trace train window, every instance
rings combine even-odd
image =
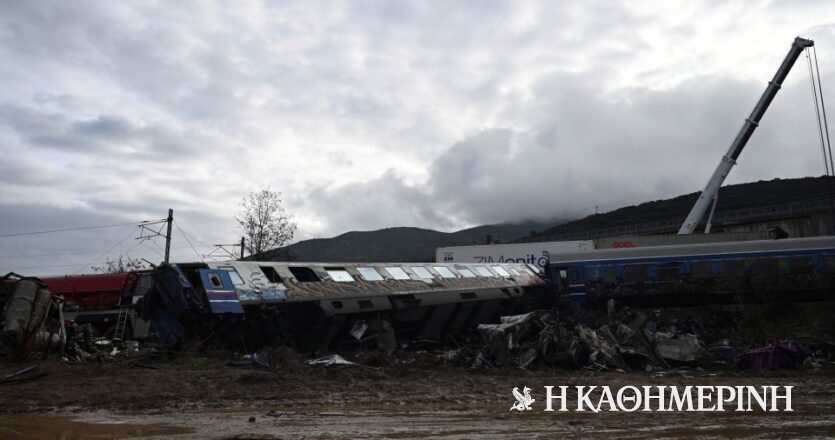
[[[353,282],[355,281],[351,275],[342,267],[326,267],[325,270],[332,279],[337,282]]]
[[[272,283],[281,283],[282,280],[276,270],[271,266],[260,266],[261,271],[262,271],[268,280]]]
[[[826,273],[830,273],[835,272],[835,256],[832,256],[828,255],[824,257],[824,269]]]
[[[357,267],[358,271],[365,280],[370,281],[381,281],[384,279],[375,268],[371,267]]]
[[[298,282],[319,282],[320,279],[316,273],[312,269],[308,267],[291,266],[288,268]]]
[[[657,268],[657,276],[659,280],[664,281],[671,281],[679,279],[680,269],[680,263],[676,262],[674,263],[668,263],[661,266]]]
[[[142,289],[148,289],[151,287],[152,283],[152,275],[150,274],[143,274],[138,278],[137,285],[137,290]]]
[[[606,276],[605,281],[611,283],[617,282],[618,275],[617,272],[617,267],[615,266],[608,266],[606,270]]]
[[[752,269],[753,278],[757,280],[770,280],[778,276],[780,272],[780,261],[776,258],[758,258],[754,263]]]
[[[477,276],[469,269],[463,268],[459,269],[458,270],[458,271],[463,277],[468,278],[473,278]]]
[[[455,276],[452,271],[448,268],[444,266],[435,266],[432,268],[442,276],[440,277],[447,278],[455,278]]]
[[[420,278],[425,279],[432,279],[433,277],[431,273],[424,267],[418,266],[410,266],[411,270]]]
[[[410,278],[407,273],[399,267],[386,267],[385,269],[389,274],[393,278],[397,280],[409,280]]]
[[[741,259],[734,259],[732,260],[726,260],[722,261],[721,267],[722,271],[722,275],[726,277],[737,277],[744,276],[746,272],[746,265],[745,260]]]
[[[646,269],[645,265],[638,264],[634,265],[626,265],[626,277],[628,281],[636,282],[645,281],[646,279]]]
[[[474,269],[477,275],[484,277],[491,277],[495,276],[490,272],[490,270],[483,266],[475,266]]]
[[[216,289],[221,289],[223,288],[223,284],[221,280],[219,275],[216,273],[209,273],[207,277],[211,288]]]
[[[694,262],[691,266],[691,277],[694,279],[708,279],[712,277],[712,263],[707,261],[700,261]]]
[[[243,285],[245,284],[235,269],[230,267],[224,267],[220,269],[226,270],[229,275],[233,285],[240,286],[238,285]]]
[[[811,258],[804,256],[800,256],[791,258],[789,262],[790,271],[794,274],[809,274],[813,273],[813,266]]]
[[[510,277],[510,273],[507,272],[503,267],[499,266],[492,266],[493,270],[501,276],[504,277]]]
[[[590,266],[586,268],[586,278],[590,281],[601,281],[603,278],[604,270],[605,270],[603,266]]]

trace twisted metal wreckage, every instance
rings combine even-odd
[[[40,351],[45,358],[54,348],[61,353],[66,342],[66,333],[62,312],[63,300],[59,297],[53,296],[44,284],[38,278],[26,277],[10,272],[0,280],[0,325],[2,329],[0,336],[0,358],[10,358],[17,361],[25,360],[33,350]]]

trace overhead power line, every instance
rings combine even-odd
[[[80,227],[48,230],[9,234],[0,234],[0,238],[6,238],[15,237],[36,235],[52,233],[88,230],[108,228],[122,226],[128,226],[147,225],[157,223],[160,221],[142,221],[138,222],[134,222],[114,224],[86,226]]]

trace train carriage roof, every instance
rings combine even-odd
[[[692,257],[716,255],[741,254],[751,254],[776,251],[793,252],[831,249],[835,252],[835,235],[824,237],[798,238],[792,239],[705,243],[682,245],[653,246],[632,248],[604,249],[590,251],[579,253],[551,253],[550,260],[552,265],[613,260],[657,258]]]

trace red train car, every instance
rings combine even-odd
[[[125,272],[116,274],[70,275],[51,277],[42,277],[41,280],[47,284],[49,290],[56,295],[63,295],[66,301],[65,308],[70,309],[76,308],[86,311],[94,311],[118,309],[122,293],[125,288],[130,274]]]
[[[79,324],[92,324],[101,334],[105,334],[115,326],[122,305],[126,306],[132,304],[148,290],[151,282],[150,271],[138,271],[127,273],[71,275],[47,277],[39,277],[53,294],[63,296],[65,300],[65,318]]]

